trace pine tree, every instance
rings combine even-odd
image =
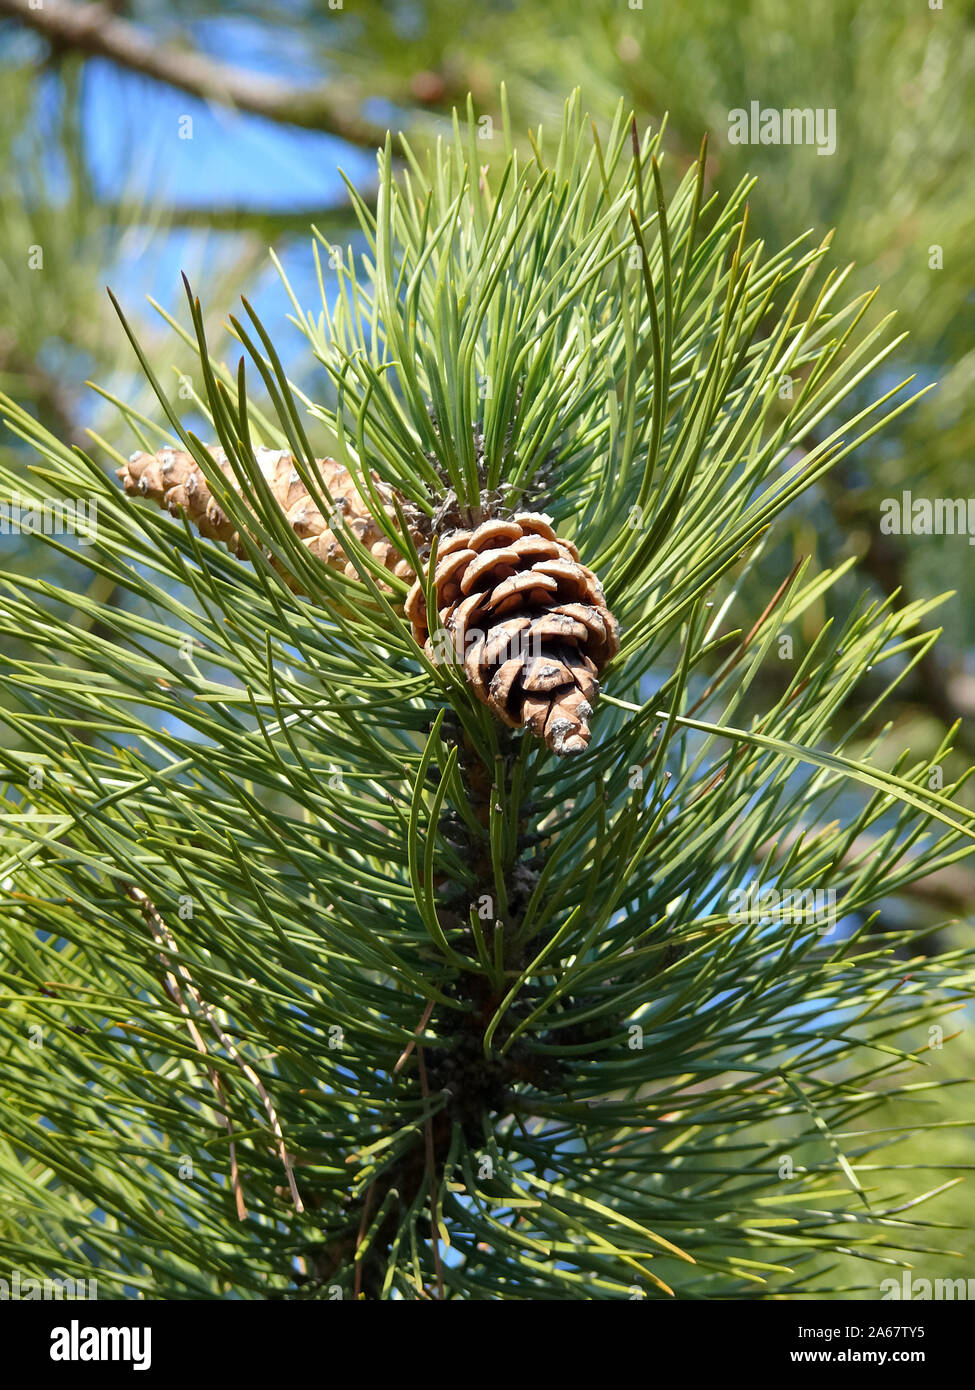
[[[367,249],[357,258],[316,236],[323,304],[293,314],[324,374],[318,398],[294,386],[256,313],[230,322],[243,351],[235,372],[211,355],[197,298],[176,333],[198,350],[202,438],[121,319],[160,408],[156,419],[116,401],[137,449],[131,460],[96,438],[124,482],[5,398],[7,426],[37,453],[30,486],[87,518],[87,534],[36,538],[127,595],[121,606],[29,576],[4,580],[0,630],[31,650],[2,668],[5,761],[0,1034],[0,1250],[27,1272],[97,1277],[101,1296],[295,1298],[742,1298],[851,1291],[828,1275],[837,1251],[862,1256],[865,1288],[932,1238],[913,1211],[943,1185],[899,1170],[882,1117],[889,1099],[922,1102],[928,1033],[973,992],[971,956],[911,957],[912,933],[872,935],[873,905],[909,881],[970,853],[974,823],[930,764],[888,754],[876,709],[932,645],[927,604],[868,603],[811,633],[807,621],[849,566],[817,574],[801,563],[750,613],[740,597],[786,506],[910,404],[901,385],[843,408],[898,344],[827,265],[828,243],[767,252],[749,237],[745,183],[725,203],[706,195],[704,154],[666,194],[659,133],[640,136],[621,108],[602,137],[570,99],[554,147],[538,134],[494,176],[480,167],[473,109],[424,166],[405,142],[399,173],[386,140],[375,210],[352,193]],[[7,499],[26,495],[23,475],[0,472]],[[338,267],[331,296],[320,257]],[[843,751],[867,736],[866,759]]]

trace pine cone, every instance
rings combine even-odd
[[[559,539],[546,516],[521,512],[509,520],[492,519],[472,530],[458,530],[440,543],[434,580],[440,632],[449,634],[451,654],[463,662],[467,678],[477,697],[504,723],[515,728],[527,724],[558,755],[584,752],[591,738],[588,722],[599,687],[597,675],[618,651],[618,624],[608,609],[599,579],[581,563],[575,545]],[[417,580],[404,605],[416,639],[434,660],[446,657],[441,638],[431,637],[423,585]]]
[[[347,527],[383,566],[401,578],[412,579],[413,569],[377,524],[359,494],[347,469],[333,459],[316,460],[322,480],[335,505],[336,514],[331,526],[309,495],[288,451],[257,448],[254,454],[274,497],[297,536],[317,559],[353,579],[360,577],[335,534]],[[175,516],[182,512],[204,537],[220,541],[240,559],[247,556],[239,534],[213,496],[204,474],[190,453],[166,447],[153,455],[137,451],[117,473],[127,494],[146,496]],[[210,447],[208,451],[238,496],[243,494],[223,449]],[[392,490],[373,473],[372,478],[384,504],[391,501]],[[293,591],[301,591],[295,578],[276,565]],[[422,544],[420,532],[412,531],[413,544]],[[395,510],[388,504],[386,511],[395,524]],[[410,510],[404,499],[399,499],[408,516]]]
[[[596,576],[581,563],[574,544],[559,539],[546,516],[525,511],[508,520],[491,519],[473,529],[452,531],[439,545],[435,579],[440,633],[444,631],[477,697],[511,728],[527,725],[559,756],[583,751],[591,740],[588,722],[599,687],[596,677],[618,650],[618,628]],[[359,575],[340,543],[341,530],[347,527],[387,571],[414,583],[404,606],[416,639],[435,660],[447,656],[429,634],[424,589],[408,561],[383,532],[363,502],[346,467],[331,459],[316,460],[320,475],[337,511],[331,525],[310,497],[288,451],[258,448],[254,454],[272,493],[296,535],[318,560],[355,580]],[[175,515],[184,514],[203,536],[223,543],[241,559],[247,556],[239,533],[213,496],[201,469],[189,453],[168,447],[152,455],[137,451],[117,473],[128,494],[146,496]],[[373,472],[372,477],[388,516],[395,522],[394,496],[407,517],[413,543],[423,553],[424,535],[411,524],[416,517],[410,505]],[[239,497],[242,491],[222,448],[208,451]],[[292,591],[303,592],[298,579],[274,562]]]

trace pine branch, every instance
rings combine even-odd
[[[882,705],[931,650],[930,604],[858,603],[843,621],[806,629],[850,566],[817,574],[807,562],[748,597],[783,510],[907,404],[897,387],[864,404],[860,382],[894,347],[826,263],[827,245],[767,253],[748,236],[744,186],[727,202],[704,200],[701,165],[666,195],[657,135],[636,138],[624,110],[601,138],[571,100],[553,149],[539,138],[527,166],[513,147],[497,181],[481,170],[472,128],[399,177],[384,149],[375,209],[356,203],[367,251],[310,310],[291,295],[295,321],[329,374],[330,394],[313,400],[292,385],[258,316],[231,324],[262,390],[210,353],[197,300],[176,335],[199,352],[200,412],[225,456],[205,451],[129,329],[160,419],[113,399],[140,452],[121,474],[178,515],[132,504],[96,464],[7,400],[6,422],[36,457],[33,478],[60,499],[98,501],[98,532],[74,547],[46,531],[35,538],[125,594],[123,605],[26,575],[0,585],[0,639],[21,654],[0,664],[4,749],[0,1046],[0,1244],[24,1269],[84,1259],[113,1294],[159,1296],[580,1299],[790,1297],[836,1289],[830,1257],[909,1262],[935,1193],[887,1149],[917,1123],[907,1108],[962,1081],[932,1053],[951,1013],[975,994],[975,954],[963,950],[917,959],[918,930],[872,935],[876,903],[973,853],[975,820],[961,801],[965,777],[934,790],[929,761],[887,751]],[[409,584],[349,534],[331,565],[301,543],[292,502],[329,514],[329,467],[353,479],[348,505],[414,568],[416,625],[502,562],[448,547],[509,512],[545,507],[569,565],[600,574],[622,627],[591,741],[570,759],[496,717],[454,664],[433,662],[405,618]],[[246,1066],[272,1099],[305,1211],[288,1199],[261,1094]],[[205,1060],[158,962],[163,953],[188,1008],[220,1028]],[[805,636],[773,696],[762,676],[783,642]],[[763,888],[805,908],[766,914],[748,895]],[[783,412],[774,384],[786,370],[803,384]],[[827,418],[832,429],[798,462],[796,446]],[[158,924],[178,921],[180,975]],[[0,461],[2,495],[23,488],[16,465]],[[891,1098],[908,1111],[888,1135]],[[413,543],[407,505],[430,555]]]
[[[240,231],[264,238],[277,238],[300,231],[303,235],[312,224],[338,235],[355,226],[355,218],[351,204],[343,197],[306,207],[276,208],[259,206],[217,205],[190,203],[166,203],[165,218],[167,227],[201,229],[216,231]],[[100,205],[108,224],[127,226],[142,225],[148,220],[146,207],[134,202],[102,199]],[[370,196],[365,189],[363,196]]]
[[[200,53],[160,43],[101,4],[75,4],[60,0],[45,0],[42,6],[31,5],[30,0],[0,0],[0,14],[13,18],[40,33],[57,47],[108,59],[114,63],[206,101],[212,101],[283,124],[325,132],[355,145],[373,149],[384,141],[386,130],[355,111],[344,109],[342,100],[326,87],[304,90],[213,60]]]
[[[40,415],[62,439],[82,447],[88,443],[87,437],[77,420],[77,404],[62,381],[35,359],[27,357],[6,328],[0,331],[0,374],[12,376],[18,380],[19,389],[36,403]]]

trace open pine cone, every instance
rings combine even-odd
[[[599,688],[597,674],[618,651],[618,626],[607,606],[599,579],[581,563],[575,545],[558,537],[546,516],[522,512],[509,520],[492,519],[471,530],[457,530],[440,543],[434,579],[438,611],[438,632],[431,636],[423,584],[416,581],[404,606],[416,639],[434,660],[450,655],[463,663],[466,676],[478,699],[509,727],[527,725],[559,756],[585,751],[590,739],[589,719]]]

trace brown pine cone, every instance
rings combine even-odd
[[[353,579],[360,577],[337,537],[346,526],[384,567],[405,580],[413,577],[412,567],[379,527],[360,496],[347,469],[333,459],[317,459],[320,476],[335,505],[336,515],[331,526],[310,496],[297,471],[290,451],[256,448],[255,457],[279,506],[295,533],[317,559]],[[220,541],[239,558],[247,557],[238,532],[215,499],[202,471],[190,453],[168,447],[153,454],[135,452],[117,474],[128,494],[146,496],[175,515],[185,514],[202,536]],[[209,446],[208,451],[238,496],[243,494],[223,449]],[[371,477],[391,519],[396,523],[395,511],[389,503],[393,492],[374,472]],[[295,578],[278,567],[291,589],[301,592]],[[415,545],[423,542],[419,532],[411,533]]]
[[[508,520],[492,519],[472,530],[455,531],[439,545],[435,579],[440,634],[449,634],[448,654],[440,637],[431,637],[423,585],[416,581],[404,606],[416,639],[432,658],[461,660],[475,695],[511,728],[527,725],[559,756],[585,751],[590,739],[589,719],[599,688],[597,675],[619,650],[617,625],[596,575],[580,563],[577,547],[558,538],[547,516],[523,512]]]

